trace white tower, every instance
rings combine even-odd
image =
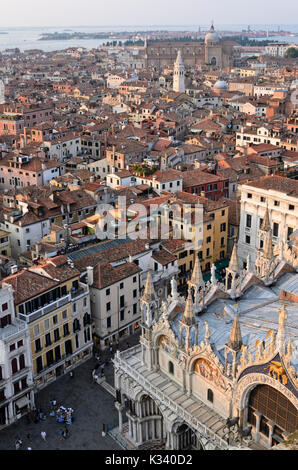
[[[181,52],[179,49],[177,56],[177,58],[174,65],[174,70],[173,87],[173,91],[178,92],[184,93],[185,91],[185,70],[184,65],[181,54]]]
[[[4,83],[0,78],[0,104],[4,104],[5,102],[5,87]]]

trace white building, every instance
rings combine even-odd
[[[12,287],[3,283],[0,287],[0,429],[13,423],[30,409],[34,407],[34,399],[32,369],[29,330],[25,322],[15,316],[13,293]]]
[[[251,143],[255,144],[262,143],[270,144],[275,145],[281,145],[282,139],[282,135],[278,131],[274,131],[269,128],[265,126],[255,127],[251,127],[247,126],[244,128],[242,127],[240,131],[237,131],[236,136],[236,146],[245,146]]]
[[[44,236],[50,234],[50,222],[48,218],[36,220],[32,213],[25,212],[23,213],[17,209],[13,214],[11,213],[5,215],[4,220],[0,225],[1,228],[10,232],[11,248],[12,257],[17,258],[23,252],[27,250],[37,242],[41,241]]]
[[[55,139],[55,141],[45,141],[43,145],[43,149],[47,157],[51,159],[54,157],[58,159],[58,161],[62,162],[72,157],[75,157],[82,152],[81,137],[74,134],[71,134],[59,139]]]
[[[181,52],[179,49],[177,56],[177,58],[174,65],[173,88],[174,91],[184,93],[185,91],[185,70],[183,61],[182,59]]]
[[[239,259],[242,264],[246,263],[247,257],[249,254],[253,263],[256,260],[257,250],[263,247],[264,241],[262,237],[262,226],[269,224],[272,232],[272,241],[275,246],[281,242],[285,243],[289,240],[289,236],[298,228],[298,181],[291,179],[278,176],[266,176],[252,182],[239,185],[239,189],[241,193],[241,209],[238,248]]]
[[[284,57],[287,50],[291,47],[296,47],[296,45],[295,44],[283,43],[271,43],[266,46],[265,47],[265,53],[268,55],[276,57]]]
[[[0,82],[0,104],[4,104],[5,102],[5,86],[3,81],[1,79]]]
[[[97,265],[95,268],[91,267],[87,267],[87,276],[90,289],[91,307],[92,318],[94,322],[94,332],[100,341],[100,347],[104,349],[108,344],[125,335],[133,334],[134,330],[139,326],[140,315],[139,310],[140,276],[141,269],[134,263],[123,263],[117,266],[112,266],[110,263],[106,262]]]

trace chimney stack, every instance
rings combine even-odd
[[[92,286],[93,284],[93,274],[94,268],[90,266],[88,266],[87,269],[87,282],[89,286]]]

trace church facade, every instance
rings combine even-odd
[[[199,65],[208,64],[222,68],[233,65],[234,49],[236,44],[231,41],[225,41],[220,39],[212,24],[209,32],[206,34],[204,42],[196,41],[146,41],[144,53],[145,67],[152,67],[160,70],[168,66],[173,66],[179,50],[181,51],[181,55],[185,66],[192,67]]]
[[[236,448],[266,449],[276,445],[298,429],[297,323],[298,303],[297,290],[298,272],[280,253],[270,260],[272,268],[267,276],[268,247],[258,251],[256,267],[248,259],[245,269],[240,269],[236,244],[235,243],[224,283],[217,281],[213,265],[211,279],[208,283],[204,283],[198,259],[195,264],[186,300],[178,294],[175,279],[171,279],[171,294],[161,302],[155,293],[150,272],[148,276],[141,304],[142,318],[140,344],[126,351],[118,352],[114,359],[116,395],[116,405],[119,415],[119,433],[135,448],[141,449],[151,447],[171,450],[204,449],[208,450]]]

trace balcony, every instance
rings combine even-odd
[[[18,315],[20,319],[26,321],[26,323],[30,323],[43,316],[48,314],[48,313],[52,312],[65,305],[71,301],[71,296],[72,295],[68,294],[67,295],[33,312],[29,314],[19,313]]]
[[[86,285],[81,283],[80,287],[78,289],[71,291],[71,293],[70,295],[72,300],[75,299],[77,300],[79,298],[83,297],[83,296],[88,294],[89,292],[89,287]]]
[[[11,339],[12,336],[17,335],[21,332],[26,332],[26,327],[23,322],[17,318],[14,318],[12,324],[10,324],[3,328],[0,328],[0,340],[6,341],[5,340]]]

